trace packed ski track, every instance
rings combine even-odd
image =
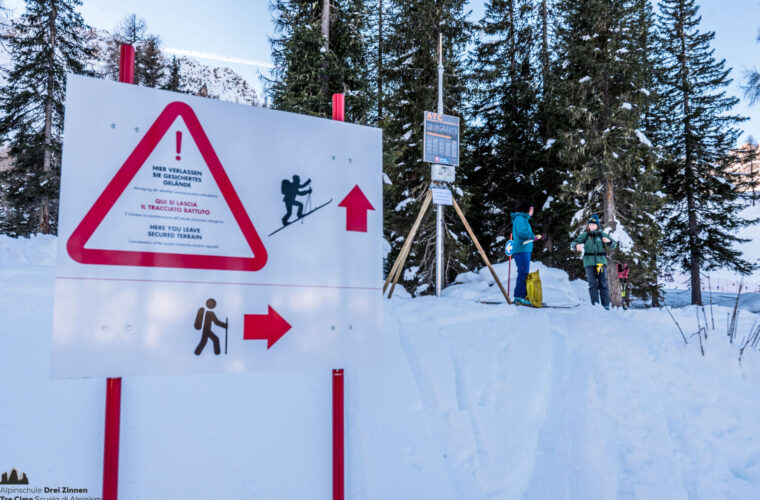
[[[565,302],[581,304],[569,309],[538,309],[478,303],[466,290],[492,293],[485,274],[449,288],[448,297],[394,298],[385,302],[382,367],[346,371],[346,427],[347,499],[461,499],[756,498],[760,480],[760,352],[745,352],[740,365],[737,346],[729,344],[722,323],[708,333],[702,358],[696,336],[698,311],[691,306],[672,309],[690,343],[686,345],[665,310],[649,309],[607,311],[588,305],[560,270],[545,271],[544,288],[568,293]],[[124,380],[120,493],[123,498],[330,498],[330,373],[272,372],[221,376],[132,377]],[[0,304],[4,317],[0,331],[0,364],[2,368],[0,465],[19,467],[31,476],[101,491],[104,385],[100,379],[53,380],[49,378],[55,238],[0,240]],[[760,316],[745,309],[740,313],[737,343]],[[724,319],[729,307],[715,306],[714,317]]]
[[[760,408],[755,371],[746,367],[760,358],[738,364],[735,351],[724,338],[708,338],[707,357],[702,360],[694,345],[685,346],[676,329],[663,322],[660,310],[607,312],[585,305],[576,310],[540,310],[481,305],[472,307],[463,319],[459,302],[444,299],[393,300],[388,316],[397,318],[394,327],[415,383],[430,431],[441,444],[440,454],[448,472],[450,498],[752,498],[760,480],[759,440],[752,438]]]

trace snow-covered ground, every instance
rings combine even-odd
[[[542,282],[542,298],[544,303],[556,307],[573,307],[588,301],[587,284],[583,282],[579,285],[570,283],[567,272],[557,269],[548,267],[534,260],[531,264],[531,272],[538,271]],[[454,284],[441,291],[443,296],[448,298],[467,299],[489,304],[506,303],[505,298],[497,286],[489,269],[485,267],[476,272],[469,272],[458,275]],[[494,264],[493,267],[504,287],[514,288],[517,273],[515,264],[510,267],[508,262]]]
[[[561,271],[540,267],[546,301],[579,306],[562,309],[535,309],[478,303],[479,299],[497,296],[484,273],[473,274],[445,291],[446,298],[395,298],[385,303],[384,367],[346,372],[346,427],[347,497],[354,499],[606,499],[613,498],[676,499],[757,498],[760,487],[760,352],[746,352],[740,365],[737,346],[728,344],[722,324],[704,340],[706,355],[701,357],[696,336],[686,346],[666,311],[653,309],[608,312],[583,302],[582,282],[569,283]],[[125,499],[212,498],[318,499],[331,497],[330,428],[331,374],[323,371],[124,379],[122,406],[120,497]],[[18,241],[0,237],[0,383],[0,469],[25,471],[32,486],[63,484],[100,494],[105,384],[103,380],[49,380],[55,238],[45,237]],[[697,309],[690,306],[672,310],[687,335],[697,330]],[[743,310],[739,320],[739,341],[759,316]],[[730,308],[718,305],[714,315],[723,319]]]

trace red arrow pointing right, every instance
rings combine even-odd
[[[244,314],[244,340],[267,340],[268,344],[267,349],[271,348],[285,333],[291,329],[291,325],[286,321],[270,306],[268,306],[268,313],[262,315]]]
[[[367,232],[367,210],[375,210],[358,185],[356,185],[341,202],[338,206],[346,208],[346,231]]]

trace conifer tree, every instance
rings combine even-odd
[[[536,210],[532,223],[536,232],[542,232],[547,239],[534,247],[534,258],[548,265],[564,269],[574,276],[579,274],[576,255],[571,252],[567,243],[567,236],[571,231],[571,218],[577,210],[573,198],[562,196],[563,190],[569,179],[569,167],[559,155],[560,151],[556,138],[558,133],[562,128],[564,118],[561,108],[560,80],[555,72],[556,61],[563,56],[555,52],[552,30],[557,21],[555,1],[539,0],[536,5],[537,13],[535,22],[538,38],[535,44],[537,52],[537,61],[541,68],[535,72],[539,78],[534,84],[540,89],[537,114],[538,130],[544,148],[540,152],[540,163],[536,177],[536,187],[540,189]]]
[[[642,130],[643,120],[651,103],[646,60],[647,49],[641,46],[651,34],[651,13],[645,10],[646,3],[638,0],[559,0],[556,5],[558,18],[555,52],[561,55],[554,68],[560,128],[556,131],[560,158],[569,167],[565,195],[574,197],[578,210],[575,220],[577,231],[590,213],[599,211],[604,214],[604,227],[620,240],[619,258],[629,261],[637,270],[637,276],[646,276],[645,286],[636,290],[641,297],[656,293],[656,237],[650,232],[660,199],[653,193],[657,190],[657,179],[651,142]],[[613,304],[618,304],[620,298],[615,289],[617,272],[613,268],[609,274],[613,285],[612,296]]]
[[[160,47],[161,44],[160,39],[157,35],[152,34],[145,37],[139,45],[136,53],[135,70],[138,74],[140,83],[145,86],[155,88],[159,88],[165,79],[166,63]]]
[[[444,83],[444,114],[463,116],[466,87],[462,57],[470,36],[470,28],[465,18],[465,0],[448,0],[437,2],[426,0],[386,1],[383,51],[385,64],[382,70],[384,89],[383,113],[385,182],[384,201],[384,233],[392,248],[387,265],[392,264],[420,209],[420,203],[430,184],[430,164],[423,163],[423,112],[437,110],[438,52],[439,31],[443,39]],[[430,288],[435,278],[435,242],[434,217],[431,210],[420,229],[407,261],[409,282]],[[474,248],[461,246],[468,238],[455,219],[453,209],[446,212],[445,250],[444,261],[446,278],[450,280],[473,263]],[[467,146],[461,145],[462,168],[457,169],[459,182],[466,178]],[[467,212],[465,193],[455,184],[455,195],[463,209]],[[467,127],[462,126],[462,138],[466,141]]]
[[[128,44],[134,46],[135,52],[134,84],[157,88],[161,87],[165,78],[166,62],[160,48],[160,39],[157,35],[148,33],[146,20],[134,14],[130,14],[123,19],[115,32],[108,41],[106,55],[106,76],[118,81],[120,58],[120,48],[122,44]]]
[[[177,57],[173,56],[171,61],[168,67],[168,75],[165,83],[164,84],[163,89],[178,92],[182,92],[182,79],[180,71],[181,69],[181,64]]]
[[[756,69],[749,70],[745,72],[746,83],[744,87],[745,96],[748,98],[751,104],[755,104],[760,101],[760,71]],[[760,29],[757,35],[756,41],[760,44]]]
[[[741,218],[740,211],[745,205],[739,191],[746,181],[729,167],[733,159],[731,153],[741,132],[736,126],[744,119],[730,112],[739,99],[727,96],[725,90],[731,81],[724,60],[715,60],[711,46],[715,33],[700,31],[700,18],[695,0],[661,0],[658,26],[663,68],[659,102],[662,131],[662,143],[667,156],[663,164],[663,183],[669,200],[664,227],[664,251],[668,263],[691,274],[692,304],[702,304],[700,271],[723,266],[745,273],[753,270],[753,265],[741,258],[741,252],[732,245],[744,241],[736,236],[736,231],[754,222]]]
[[[521,200],[533,201],[537,209],[542,207],[549,196],[543,185],[544,148],[539,121],[539,68],[534,66],[538,37],[536,31],[536,14],[533,0],[490,0],[486,6],[485,17],[479,24],[481,33],[471,58],[472,73],[468,76],[474,82],[472,120],[478,124],[472,132],[473,167],[467,177],[468,190],[472,193],[472,205],[479,207],[472,221],[486,246],[496,255],[503,254],[503,240],[510,237],[511,223],[510,214]]]
[[[106,70],[104,76],[114,80],[118,81],[120,68],[120,63],[121,45],[125,44],[132,45],[135,49],[135,57],[137,60],[137,51],[138,47],[143,40],[146,34],[147,26],[145,19],[137,17],[137,14],[130,14],[121,20],[115,31],[111,35],[107,42],[105,58],[105,64]],[[135,83],[138,83],[137,67],[135,67]]]
[[[25,10],[2,38],[10,52],[13,65],[8,74],[7,82],[0,90],[0,135],[10,147],[9,156],[12,168],[1,175],[0,182],[5,187],[8,206],[3,232],[16,236],[38,232],[55,234],[57,227],[57,216],[60,170],[60,159],[66,73],[87,74],[86,65],[93,53],[83,40],[87,27],[77,9],[81,4],[81,0],[26,0]]]
[[[294,0],[273,0],[271,5],[274,13],[275,35],[270,41],[275,68],[271,78],[263,78],[273,108],[324,117],[331,117],[331,95],[336,92],[347,93],[346,104],[346,120],[358,123],[368,123],[372,104],[368,71],[369,66],[368,57],[367,24],[369,16],[366,0],[334,0],[330,2],[305,2]]]
[[[639,147],[639,169],[633,169],[625,184],[626,189],[618,193],[621,220],[627,221],[631,228],[630,235],[633,241],[633,248],[627,254],[623,253],[622,258],[628,260],[632,268],[629,280],[638,299],[651,299],[652,306],[658,306],[662,298],[658,282],[660,264],[662,232],[657,222],[664,202],[661,190],[661,169],[658,160],[661,156],[657,147],[659,140],[651,147]],[[638,104],[638,116],[637,129],[640,142],[647,143],[650,138],[659,139],[659,121],[656,111],[656,104],[659,96],[658,77],[661,71],[655,18],[652,3],[648,0],[633,0],[630,4],[630,14],[627,25],[629,36],[627,46],[635,69],[630,84],[637,90]]]

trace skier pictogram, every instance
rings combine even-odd
[[[311,179],[308,179],[304,184],[300,184],[300,178],[298,175],[294,175],[291,181],[284,179],[281,184],[281,191],[283,195],[283,201],[286,203],[287,213],[282,219],[283,226],[288,225],[294,206],[298,207],[297,210],[297,220],[303,218],[303,210],[304,206],[302,202],[297,201],[297,197],[302,196],[308,196],[307,202],[310,200],[312,189],[301,191],[302,189],[307,187],[311,183]]]
[[[310,187],[311,179],[301,184],[300,176],[294,174],[291,180],[287,179],[283,179],[281,183],[281,191],[286,208],[286,213],[282,219],[282,226],[268,235],[271,236],[288,226],[300,220],[303,223],[304,218],[331,203],[331,199],[313,209],[311,205],[311,199],[313,188]],[[296,209],[296,219],[290,220],[293,214],[294,206]],[[306,197],[305,202],[298,201],[298,197]]]

